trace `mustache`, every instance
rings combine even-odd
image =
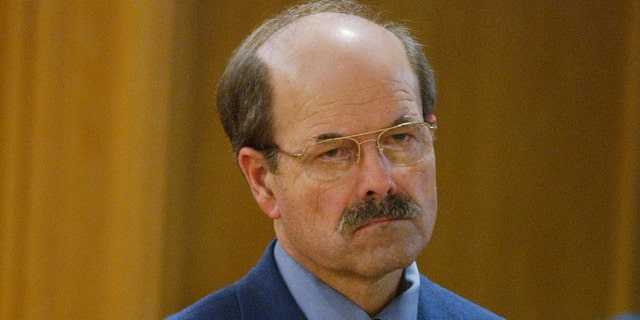
[[[390,195],[381,200],[377,200],[373,199],[353,204],[345,209],[338,227],[338,231],[356,230],[376,219],[384,218],[397,219],[405,219],[417,217],[423,213],[421,207],[408,194],[397,194]]]

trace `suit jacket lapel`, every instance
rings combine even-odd
[[[256,266],[242,279],[237,283],[238,287],[238,298],[242,312],[243,319],[267,320],[271,319],[276,320],[286,319],[297,320],[306,320],[305,316],[298,306],[283,280],[278,269],[274,256],[274,252],[275,240],[269,246]]]

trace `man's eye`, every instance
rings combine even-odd
[[[394,134],[390,136],[390,138],[389,142],[396,143],[401,143],[408,142],[413,139],[413,135],[408,133],[397,133],[399,134]]]
[[[316,157],[318,160],[329,161],[338,161],[349,160],[352,156],[352,152],[347,148],[342,147],[340,148],[334,148],[323,152]]]

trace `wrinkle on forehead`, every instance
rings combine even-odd
[[[342,106],[359,106],[372,103],[382,102],[386,99],[388,103],[409,102],[413,102],[420,97],[414,88],[409,84],[399,80],[387,80],[380,83],[366,85],[359,89],[353,90],[335,91],[328,94],[324,93],[320,93],[313,96],[301,105],[304,108],[310,106],[329,106],[339,104]],[[354,96],[361,96],[363,95],[367,96],[367,99],[355,99]],[[361,93],[365,94],[359,95]]]

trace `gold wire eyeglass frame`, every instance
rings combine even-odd
[[[432,133],[436,131],[438,127],[435,123],[425,122],[406,122],[394,126],[377,130],[341,137],[325,139],[314,143],[306,147],[299,152],[295,153],[288,152],[276,147],[275,151],[303,161],[304,162],[307,151],[312,148],[320,144],[325,144],[337,141],[349,140],[354,142],[357,145],[356,164],[360,162],[361,154],[361,145],[367,142],[375,141],[378,151],[384,158],[389,160],[394,166],[408,166],[420,161],[425,157],[427,153],[423,154],[422,156],[409,163],[398,163],[393,161],[386,156],[384,152],[384,147],[382,146],[381,139],[385,134],[391,131],[405,127],[425,125]],[[355,138],[373,134],[377,134],[376,139],[369,139],[361,141],[356,140]]]

